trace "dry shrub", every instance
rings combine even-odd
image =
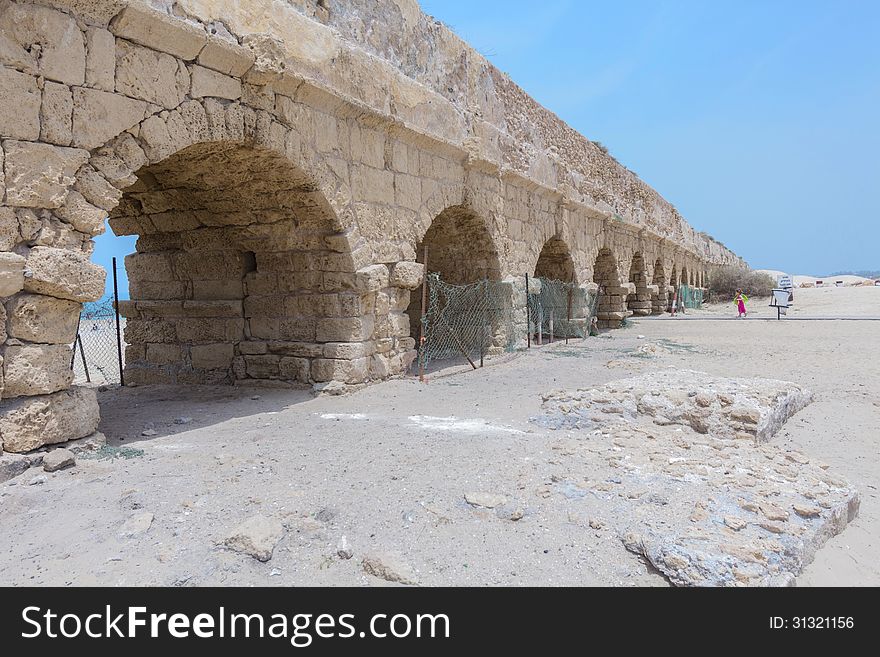
[[[730,301],[735,297],[737,289],[742,289],[745,295],[751,297],[770,297],[773,287],[776,287],[776,282],[770,275],[739,266],[724,266],[716,269],[710,274],[709,287],[713,301]]]

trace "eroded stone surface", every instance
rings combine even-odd
[[[768,418],[774,417],[780,426],[794,406],[806,404],[810,398],[796,385],[761,379],[725,379],[692,372],[638,376],[571,393],[556,392],[546,395],[545,414],[534,420],[545,426],[573,430],[551,447],[563,461],[599,463],[584,481],[560,481],[557,488],[572,499],[599,499],[602,521],[615,530],[628,549],[645,557],[674,584],[693,586],[766,586],[789,585],[829,537],[841,532],[858,513],[859,493],[845,480],[804,454],[757,442],[752,434],[744,441],[721,421],[739,422],[717,410],[704,431],[696,431],[687,420],[655,422],[656,414],[639,412],[639,399],[646,395],[675,400],[674,407],[712,409],[713,395],[730,395],[730,407],[738,402],[756,412],[756,426],[771,427]],[[686,380],[697,386],[698,392],[689,398]]]
[[[776,433],[786,420],[812,400],[812,393],[798,385],[777,380],[756,378],[744,379],[717,377],[690,370],[669,369],[611,382],[601,387],[572,391],[553,391],[544,396],[544,414],[537,420],[546,426],[587,428],[616,419],[631,421],[648,418],[658,425],[673,424],[685,425],[700,433],[722,438],[739,438],[765,442]]]
[[[0,441],[5,452],[27,452],[47,444],[53,444],[84,437],[94,433],[99,422],[99,409],[94,388],[73,387],[53,394],[19,398],[0,402]]]

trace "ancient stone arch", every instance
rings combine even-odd
[[[653,272],[652,284],[656,288],[656,292],[652,292],[652,313],[657,314],[664,312],[668,305],[668,283],[662,258],[658,257],[655,262]]]
[[[626,297],[629,292],[629,287],[622,286],[616,257],[609,248],[605,247],[598,251],[593,270],[593,282],[598,285],[597,320],[600,328],[618,328],[620,324],[629,314],[626,308]]]
[[[547,240],[543,246],[534,269],[534,277],[573,283],[577,283],[577,277],[574,263],[569,246],[560,236],[554,236]]]
[[[482,278],[509,281],[521,315],[523,275],[547,267],[563,235],[569,256],[554,272],[573,280],[602,282],[601,319],[610,327],[625,317],[631,252],[651,259],[661,243],[674,246],[677,261],[693,269],[739,261],[734,254],[692,229],[669,202],[539,105],[477,53],[428,20],[405,20],[400,7],[421,18],[413,0],[377,0],[350,8],[373,27],[369,40],[333,7],[317,15],[299,4],[251,0],[251,6],[191,0],[182,7],[142,0],[6,0],[0,4],[0,354],[0,438],[2,449],[20,451],[83,436],[96,428],[99,414],[93,389],[71,387],[70,352],[81,304],[104,294],[105,273],[89,259],[108,214],[115,234],[138,235],[137,253],[128,258],[132,301],[124,304],[129,382],[262,382],[329,387],[380,380],[404,372],[415,354],[407,309],[423,279],[417,245],[439,238],[437,253],[429,255],[450,281]],[[457,240],[467,247],[445,261],[445,246]],[[409,52],[425,52],[425,66],[412,67]]]
[[[631,262],[628,279],[635,289],[627,295],[627,308],[634,315],[650,315],[652,306],[647,271],[644,259],[641,252],[636,252],[633,256]]]
[[[497,250],[485,220],[470,208],[460,205],[455,205],[444,209],[436,215],[415,247],[416,262],[424,265],[427,257],[426,270],[428,274],[438,274],[442,281],[455,285],[463,285],[482,280],[500,280],[501,272]],[[421,314],[421,283],[411,296],[407,311],[410,327],[418,327]]]

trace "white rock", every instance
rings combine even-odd
[[[250,518],[231,531],[222,542],[231,549],[249,555],[262,562],[268,562],[272,557],[274,549],[284,534],[284,528],[281,522],[275,519],[271,519],[261,515],[257,515]]]

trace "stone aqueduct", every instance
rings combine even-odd
[[[125,304],[128,382],[212,383],[269,380],[317,384],[334,381],[355,384],[400,374],[410,365],[416,346],[407,309],[423,279],[422,246],[429,246],[429,269],[454,282],[518,279],[524,274],[564,278],[585,287],[603,285],[599,319],[611,325],[629,313],[659,311],[674,282],[704,287],[709,267],[739,261],[732,252],[689,226],[672,206],[604,151],[561,122],[442,25],[422,13],[414,0],[42,0],[38,2],[0,0],[0,357],[0,451],[21,452],[87,435],[96,429],[99,414],[94,390],[71,386],[70,351],[82,303],[102,297],[106,272],[90,261],[94,236],[102,232],[107,215],[116,235],[138,235],[136,253],[126,258],[132,300]]]

